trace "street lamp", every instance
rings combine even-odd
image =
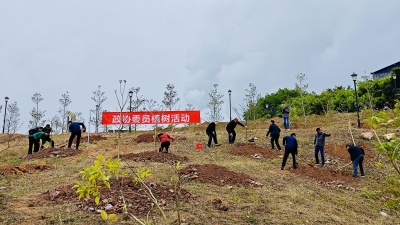
[[[395,86],[395,92],[396,96],[395,94],[395,100],[397,97],[397,86],[396,79],[396,75],[397,74],[393,73],[393,78]]]
[[[96,128],[95,132],[98,133],[98,121],[99,107],[101,106],[97,105],[96,106],[96,116],[95,114],[96,118]]]
[[[228,91],[229,95],[229,99],[230,113],[230,122],[232,120],[231,117],[231,92],[233,91],[229,90]]]
[[[357,73],[356,75],[353,71],[353,74],[351,76],[354,83],[354,88],[356,100],[356,104],[357,116],[357,120],[358,128],[361,128],[360,123],[359,108],[358,98],[357,93],[356,80],[357,82]]]
[[[6,115],[7,107],[7,103],[9,99],[6,95],[5,100],[5,110],[3,124],[3,131],[2,131],[4,134],[5,130],[5,125]]]
[[[130,102],[130,106],[129,107],[131,113],[132,111],[132,106],[131,108],[132,101],[133,91],[131,91],[133,90],[129,91]],[[129,128],[129,133],[131,133],[131,123],[130,121]]]

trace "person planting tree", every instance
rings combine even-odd
[[[42,146],[41,146],[43,149],[44,144],[47,142],[51,143],[51,147],[55,148],[54,147],[54,142],[51,138],[51,135],[52,129],[50,125],[51,124],[47,124],[43,129],[43,130],[45,133],[49,133],[50,135],[45,138],[42,143]]]
[[[29,136],[29,142],[28,155],[32,154],[32,147],[34,147],[33,151],[34,153],[39,151],[40,139],[44,140],[48,135],[49,137],[49,133],[46,133],[42,131],[40,131],[33,134],[34,135]]]
[[[283,139],[283,144],[285,147],[285,151],[282,163],[281,170],[283,170],[285,166],[287,159],[290,153],[292,155],[293,165],[293,169],[297,169],[295,155],[297,155],[298,151],[298,144],[295,133],[293,133],[289,136],[285,136]]]
[[[347,146],[346,144],[346,149],[347,149],[350,155],[351,160],[353,165],[353,176],[354,178],[358,178],[357,173],[357,169],[359,166],[360,170],[361,177],[365,177],[363,166],[363,161],[365,154],[364,149],[361,148],[357,146],[352,146],[348,144]]]
[[[69,132],[71,132],[71,134],[69,140],[67,149],[71,149],[72,143],[75,137],[77,137],[76,144],[76,149],[78,150],[80,142],[82,130],[84,132],[86,131],[86,128],[84,124],[80,122],[76,122],[68,121]],[[82,129],[81,128],[82,125]]]
[[[314,148],[315,146],[314,152],[317,166],[318,164],[319,166],[319,159],[318,155],[320,151],[322,163],[321,166],[323,167],[325,164],[324,151],[325,141],[325,137],[329,137],[332,134],[323,132],[320,128],[316,128],[316,131],[314,141]]]
[[[161,145],[159,149],[159,152],[162,152],[164,149],[165,147],[166,153],[168,153],[168,149],[170,145],[170,140],[174,141],[174,137],[171,136],[167,134],[161,133],[160,132],[157,136],[159,140]]]
[[[210,148],[211,146],[212,139],[214,141],[214,145],[217,146],[221,145],[219,143],[218,145],[216,130],[216,126],[218,123],[218,121],[214,121],[216,122],[211,122],[206,129],[206,135],[207,133],[209,140],[208,138],[208,142],[207,147]]]
[[[236,136],[235,128],[238,124],[243,127],[247,128],[248,127],[239,122],[238,118],[236,118],[234,119],[228,123],[226,129],[228,133],[228,138],[229,144],[234,144]]]
[[[271,121],[268,132],[267,132],[266,136],[267,138],[270,133],[271,141],[270,139],[271,147],[273,150],[274,148],[274,141],[279,151],[281,151],[281,146],[279,144],[279,140],[281,129],[276,125],[274,120],[271,120]]]

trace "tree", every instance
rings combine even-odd
[[[305,74],[299,73],[301,74],[297,74],[296,79],[297,79],[299,83],[296,83],[295,90],[296,88],[296,92],[297,90],[299,94],[301,99],[301,103],[304,119],[305,120],[304,123],[306,123],[306,111],[304,101],[304,97],[307,92],[306,91],[308,87],[308,84],[304,84],[304,82],[307,78]]]
[[[19,109],[16,102],[13,103],[8,105],[7,107],[7,111],[5,123],[5,129],[7,132],[7,134],[14,134],[17,130],[19,125],[20,117]]]
[[[264,98],[260,98],[258,101],[257,108],[257,114],[261,117],[265,116],[265,117],[269,118],[278,116],[281,112],[283,103],[291,101],[291,99],[295,98],[299,96],[299,94],[296,90],[292,90],[285,88],[284,89],[280,89],[275,93],[267,94]]]
[[[209,121],[219,121],[223,119],[224,117],[223,118],[221,114],[222,104],[225,102],[221,99],[225,96],[219,92],[218,91],[218,84],[214,84],[214,89],[207,95],[211,98],[210,99],[207,106],[210,110],[211,111],[206,114],[210,115],[208,117]]]
[[[185,110],[194,110],[195,109],[193,105],[194,104],[188,103],[187,104],[185,108]]]
[[[32,118],[29,122],[29,128],[38,127],[38,124],[41,123],[43,124],[47,121],[41,119],[44,118],[45,114],[46,111],[43,111],[39,110],[39,103],[43,100],[44,100],[41,96],[41,95],[42,94],[35,92],[31,98],[32,102],[36,104],[36,108],[35,106],[30,112],[30,116],[31,114]]]
[[[168,91],[164,92],[164,100],[162,100],[163,105],[164,103],[165,108],[170,110],[171,111],[173,107],[173,106],[181,99],[177,97],[178,95],[176,91],[174,91],[174,85],[172,84],[168,84],[166,88],[167,90]]]
[[[117,156],[119,160],[120,152],[120,146],[121,132],[120,132],[125,123],[130,123],[130,118],[128,117],[124,117],[122,114],[123,110],[124,110],[126,105],[128,101],[129,96],[127,96],[124,99],[125,95],[126,80],[119,80],[120,86],[119,91],[120,97],[118,97],[117,89],[116,91],[115,89],[115,94],[118,104],[120,112],[119,119],[118,136],[118,154]]]
[[[58,111],[59,112],[61,117],[62,125],[61,133],[65,133],[63,132],[67,130],[66,125],[68,113],[68,105],[72,102],[69,96],[68,92],[64,93],[66,94],[62,94],[62,98],[58,100],[60,101],[58,102],[62,105],[61,106]]]
[[[95,126],[95,133],[98,133],[98,129],[100,124],[101,124],[101,113],[102,109],[101,105],[107,98],[104,96],[105,92],[100,91],[101,85],[99,85],[97,90],[93,92],[94,96],[90,98],[96,103],[96,109],[90,111],[95,113],[95,117],[90,118],[90,123],[94,124]]]
[[[244,99],[245,105],[240,106],[243,108],[244,115],[244,119],[247,120],[255,120],[257,117],[257,104],[260,99],[261,99],[261,95],[259,94],[257,94],[257,88],[251,82],[249,85],[249,89],[245,89],[245,90],[247,93],[245,95],[246,98]]]
[[[62,128],[62,124],[60,120],[60,118],[57,114],[52,118],[47,120],[50,122],[51,129],[52,127],[52,131],[54,134],[58,134]]]

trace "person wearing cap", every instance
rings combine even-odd
[[[85,127],[84,123],[79,122],[75,122],[69,121],[68,123],[69,131],[71,134],[69,140],[67,149],[71,149],[72,143],[75,137],[77,137],[76,144],[76,149],[78,150],[80,142],[82,130],[84,132],[86,131],[86,127]],[[81,127],[82,125],[82,129],[81,131]]]
[[[293,169],[297,169],[296,161],[295,156],[298,152],[298,144],[295,133],[293,133],[289,136],[285,136],[283,139],[283,144],[285,147],[285,151],[282,163],[281,170],[283,170],[285,166],[287,159],[290,153],[292,155],[293,165]]]
[[[40,131],[35,133],[29,137],[29,142],[28,155],[32,154],[32,147],[34,147],[33,152],[37,152],[39,151],[40,139],[44,140],[46,136],[49,136],[49,133],[46,133],[42,131]]]
[[[167,134],[161,133],[160,132],[157,136],[159,140],[161,145],[159,149],[159,152],[162,152],[164,149],[165,147],[166,153],[168,153],[168,149],[170,145],[170,140],[174,141],[174,137],[171,136]]]
[[[351,160],[353,165],[353,176],[354,178],[358,178],[357,173],[357,169],[359,166],[360,170],[361,177],[365,177],[363,166],[363,161],[365,154],[364,149],[354,145],[354,146],[348,144],[347,146],[346,144],[346,148],[350,155]]]
[[[330,133],[326,133],[321,130],[321,128],[317,128],[316,131],[314,141],[314,147],[315,145],[314,153],[316,161],[316,164],[319,165],[319,159],[318,155],[320,151],[322,163],[321,166],[323,167],[325,163],[324,152],[325,141],[325,137],[328,137],[332,135]]]
[[[273,150],[274,148],[274,141],[279,151],[281,151],[281,146],[279,144],[279,140],[281,129],[276,125],[274,120],[271,120],[271,121],[268,132],[267,132],[266,136],[267,138],[270,133],[271,141],[270,139],[271,147]]]
[[[239,122],[238,118],[234,118],[233,120],[228,123],[226,129],[228,133],[228,138],[229,144],[234,144],[236,136],[235,128],[238,124],[243,127],[247,128],[248,127]]]
[[[216,126],[218,123],[218,121],[214,121],[216,122],[211,122],[206,129],[206,135],[207,133],[209,140],[208,138],[208,142],[207,147],[209,148],[211,147],[211,143],[213,139],[214,140],[214,144],[215,146],[219,146],[221,144],[218,144],[216,130]]]

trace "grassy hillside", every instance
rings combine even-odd
[[[214,148],[197,150],[196,143],[206,143],[205,124],[168,130],[176,139],[171,145],[169,153],[157,153],[158,144],[152,141],[153,131],[144,131],[121,134],[120,147],[122,167],[130,176],[137,168],[147,167],[153,175],[145,179],[159,198],[159,202],[170,224],[177,224],[176,206],[170,179],[177,176],[172,163],[181,162],[180,174],[182,178],[180,205],[182,224],[399,224],[400,215],[395,206],[388,208],[387,199],[392,197],[387,190],[386,176],[393,173],[389,164],[378,171],[375,163],[379,160],[384,161],[384,156],[378,155],[371,141],[361,139],[360,134],[371,130],[367,128],[356,128],[354,115],[340,114],[331,114],[327,116],[309,116],[305,125],[303,117],[294,122],[290,131],[283,131],[281,136],[296,132],[300,145],[297,171],[293,170],[290,156],[284,170],[280,170],[283,152],[271,151],[269,141],[265,136],[269,124],[268,120],[249,121],[247,130],[240,126],[236,127],[237,137],[237,144],[229,146],[225,129],[226,124],[220,123],[217,127],[218,140],[222,145]],[[20,159],[27,153],[28,139],[24,136],[14,136],[9,144],[5,135],[0,136],[1,163],[0,168],[0,224],[104,224],[96,208],[89,207],[93,201],[78,201],[71,186],[80,179],[79,171],[92,164],[98,155],[102,154],[107,158],[115,157],[118,152],[118,134],[103,133],[98,136],[91,134],[93,143],[87,146],[87,134],[83,133],[84,138],[80,148],[82,152],[66,153],[64,148],[70,135],[55,135],[56,149],[46,149],[38,153],[50,158],[40,158]],[[151,205],[142,189],[132,184],[130,178],[113,183],[110,190],[102,190],[101,207],[109,206],[108,212],[116,212],[119,219],[118,224],[135,224],[134,220],[125,218],[120,212],[121,206],[115,196],[119,192],[118,185],[127,185],[124,191],[129,209],[142,219],[158,224],[164,223],[158,210]],[[349,130],[349,119],[352,123],[350,129],[355,139],[356,144],[365,147],[366,157],[364,163],[366,177],[357,179],[351,177],[352,167],[348,166],[338,171],[334,171],[351,161],[344,145],[353,142]],[[333,135],[327,138],[326,153],[327,165],[322,168],[314,165],[314,154],[312,143],[316,126]],[[258,137],[253,144],[246,140],[251,137]],[[282,121],[276,117],[277,124],[282,128]]]

